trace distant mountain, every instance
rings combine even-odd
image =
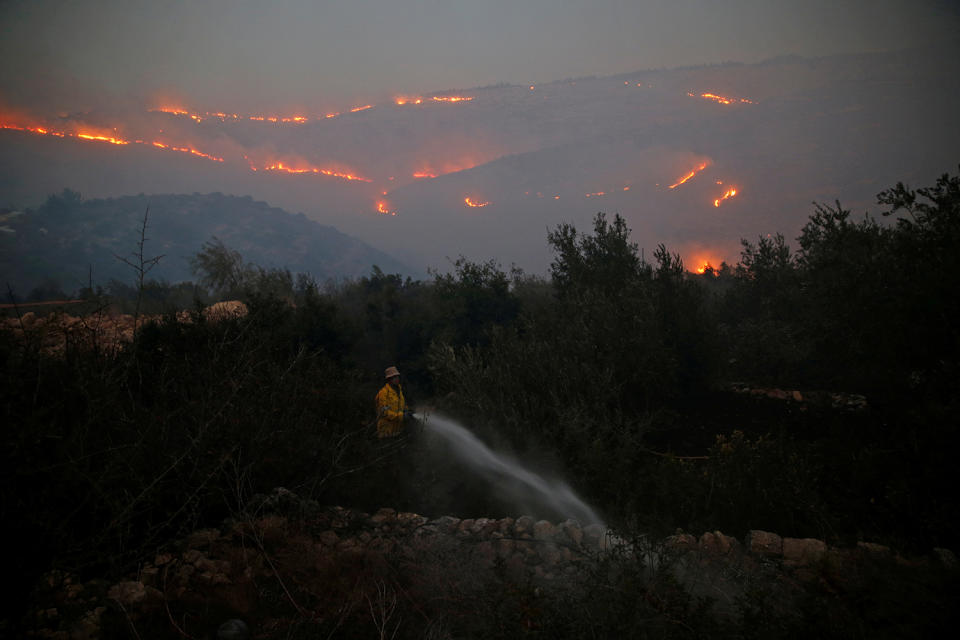
[[[548,230],[567,221],[584,230],[598,211],[623,215],[639,245],[649,251],[663,242],[690,265],[738,259],[741,239],[780,231],[792,242],[813,211],[812,201],[842,204],[859,215],[877,211],[876,194],[902,181],[916,188],[957,169],[960,57],[935,48],[818,58],[782,57],[755,64],[726,64],[632,72],[609,77],[578,78],[526,86],[504,85],[423,95],[336,114],[302,113],[302,121],[223,113],[125,109],[122,113],[0,115],[0,206],[32,207],[66,184],[94,198],[142,192],[163,193],[218,192],[246,194],[322,222],[380,248],[417,269],[445,269],[460,254],[472,260],[494,259],[543,275],[551,261]]]
[[[0,278],[22,296],[44,281],[56,280],[66,292],[86,285],[91,271],[94,283],[104,285],[112,279],[132,283],[136,274],[116,256],[131,258],[137,252],[143,220],[147,216],[144,257],[164,256],[147,277],[176,282],[195,279],[188,262],[213,236],[241,254],[245,260],[266,268],[285,268],[295,273],[308,273],[320,281],[367,275],[375,264],[385,272],[419,276],[395,258],[335,229],[248,197],[227,196],[219,193],[183,195],[141,195],[104,199],[83,200],[78,193],[66,189],[35,210],[0,212]]]

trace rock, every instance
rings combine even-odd
[[[705,553],[719,555],[725,555],[731,552],[739,544],[737,540],[729,536],[724,535],[719,531],[703,533],[699,541],[699,549]]]
[[[402,512],[397,515],[397,520],[409,526],[419,526],[428,522],[428,519],[416,513],[408,512]]]
[[[781,555],[783,550],[782,538],[776,534],[759,530],[752,530],[748,532],[747,541],[747,548],[752,552],[759,555],[767,557],[777,557]]]
[[[498,527],[497,531],[505,537],[510,537],[513,533],[513,528],[515,520],[509,517],[500,519],[497,522]]]
[[[136,581],[120,582],[113,586],[108,590],[107,597],[112,600],[116,601],[125,607],[137,604],[144,601],[147,596],[146,586],[142,583]]]
[[[455,532],[459,526],[460,520],[457,518],[449,516],[444,516],[433,520],[429,523],[436,526],[439,531],[445,534],[450,534]]]
[[[553,524],[546,520],[541,520],[536,522],[533,528],[533,535],[536,540],[552,540],[556,532],[556,529]]]
[[[198,550],[194,549],[190,549],[183,553],[183,562],[190,564],[196,564],[204,558],[203,554]]]
[[[492,566],[498,555],[492,542],[488,541],[483,541],[476,545],[474,552],[483,564],[487,566]]]
[[[685,551],[692,550],[698,548],[698,541],[696,537],[690,534],[679,533],[667,538],[665,542],[668,547],[676,550]]]
[[[583,540],[583,531],[579,522],[573,519],[568,519],[558,525],[558,529],[567,539],[571,543],[578,548]]]
[[[173,555],[166,553],[162,554],[158,554],[155,558],[153,564],[158,567],[163,566],[167,564],[173,560]]]
[[[477,536],[484,537],[488,537],[492,532],[496,530],[498,526],[496,520],[485,518],[479,518],[474,522],[473,531]]]
[[[954,570],[958,568],[958,560],[955,554],[951,550],[944,548],[933,548],[933,554],[943,567],[950,570]]]
[[[515,521],[515,532],[518,537],[529,537],[532,535],[535,522],[530,516],[522,516]]]
[[[784,538],[782,542],[782,550],[785,563],[792,566],[807,566],[815,564],[822,560],[827,550],[827,546],[825,542],[821,540],[810,538],[801,539],[789,538]]]
[[[248,314],[248,308],[243,302],[236,300],[219,302],[204,309],[203,314],[209,321],[214,322],[244,317]]]
[[[475,521],[474,519],[464,519],[466,520],[461,520],[458,526],[458,533],[463,537],[469,536],[472,532]]]
[[[31,328],[35,324],[37,320],[36,314],[33,311],[24,313],[19,320],[23,327],[27,328]]]
[[[332,530],[327,530],[320,533],[317,537],[318,541],[323,545],[327,547],[332,547],[336,545],[339,541],[339,536]]]
[[[555,565],[561,561],[563,557],[558,547],[552,543],[546,543],[537,546],[537,553],[544,563],[551,566]]]
[[[494,542],[494,547],[499,557],[504,558],[504,559],[510,557],[514,552],[516,548],[516,544],[514,540],[508,539],[499,539]]]
[[[603,525],[597,524],[592,524],[583,529],[584,537],[584,545],[593,548],[599,548],[606,534],[606,529]]]
[[[380,508],[370,519],[371,522],[378,525],[396,518],[396,510],[389,508]]]
[[[71,630],[70,636],[71,640],[94,640],[101,637],[101,616],[107,609],[107,607],[102,606],[86,612],[76,623]]]

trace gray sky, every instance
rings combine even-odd
[[[781,54],[819,55],[904,48],[933,42],[956,43],[960,29],[958,2],[946,0],[799,1],[761,0],[471,0],[418,0],[282,1],[0,0],[0,103],[18,106],[44,105],[62,110],[79,110],[129,100],[139,104],[175,99],[190,107],[239,111],[342,108],[399,94],[474,87],[501,82],[528,83],[656,68],[734,61],[753,62]]]

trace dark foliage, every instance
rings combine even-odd
[[[817,205],[793,252],[780,234],[744,243],[740,262],[698,275],[685,271],[679,257],[660,245],[651,264],[640,257],[622,217],[597,215],[590,235],[563,224],[547,236],[555,252],[550,281],[502,271],[496,263],[456,262],[452,272],[419,282],[374,268],[370,275],[323,290],[311,278],[251,264],[215,238],[192,261],[201,284],[171,285],[142,278],[134,288],[118,281],[85,290],[143,314],[168,313],[164,321],[144,323],[129,346],[117,352],[69,346],[59,354],[46,353],[37,335],[0,332],[3,440],[3,521],[16,523],[16,556],[7,575],[36,577],[52,567],[116,577],[185,532],[243,509],[247,496],[283,485],[322,502],[371,507],[388,504],[433,515],[455,508],[462,517],[512,515],[482,512],[493,503],[464,491],[442,498],[418,484],[430,469],[424,459],[412,470],[372,437],[372,401],[385,365],[398,365],[412,402],[433,400],[486,436],[501,438],[521,457],[553,460],[616,527],[655,534],[718,529],[739,537],[753,527],[847,544],[865,538],[912,550],[953,544],[954,529],[960,336],[957,329],[960,246],[960,177],[944,176],[933,187],[914,191],[900,184],[878,196],[896,223],[852,218],[841,205]],[[547,637],[583,630],[572,611],[597,616],[616,635],[628,633],[633,617],[651,614],[664,628],[646,635],[706,636],[700,604],[681,591],[631,610],[643,592],[622,573],[610,599],[582,598],[544,614],[536,627]],[[848,414],[827,404],[753,399],[728,391],[731,381],[829,398],[837,391],[865,394],[869,409]],[[243,299],[251,312],[243,318],[211,322],[198,309],[224,297]],[[534,594],[518,593],[490,605],[497,616],[526,621],[527,606],[546,607]],[[809,607],[857,631],[878,627],[849,608],[835,609],[814,598]],[[66,191],[45,204],[45,215],[63,217],[80,199]],[[33,297],[60,296],[59,286],[49,281]],[[193,309],[191,323],[176,320],[174,310]]]

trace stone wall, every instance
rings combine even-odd
[[[302,603],[292,590],[294,584],[308,592],[349,600],[362,582],[380,583],[386,575],[406,574],[405,582],[422,587],[424,593],[480,593],[487,584],[527,585],[538,590],[593,588],[598,568],[608,574],[629,563],[644,570],[651,581],[668,576],[693,596],[710,601],[717,616],[736,616],[743,596],[760,588],[770,595],[785,615],[793,609],[808,582],[826,580],[841,584],[855,581],[866,563],[884,563],[908,569],[957,569],[957,558],[947,549],[938,549],[926,557],[903,557],[885,546],[863,542],[851,548],[835,548],[820,540],[791,538],[764,531],[750,531],[742,541],[717,531],[696,536],[682,532],[658,542],[642,538],[626,540],[599,525],[582,526],[572,519],[557,523],[526,517],[461,519],[449,516],[434,518],[382,508],[373,515],[340,507],[322,508],[281,489],[255,505],[257,514],[230,520],[220,529],[199,530],[142,565],[134,576],[113,584],[94,581],[82,584],[62,573],[49,576],[52,597],[35,611],[32,623],[44,638],[98,638],[106,619],[119,626],[168,617],[172,610],[215,610],[226,616],[256,621],[263,628],[264,584],[280,584],[293,606],[306,617],[320,615]]]

